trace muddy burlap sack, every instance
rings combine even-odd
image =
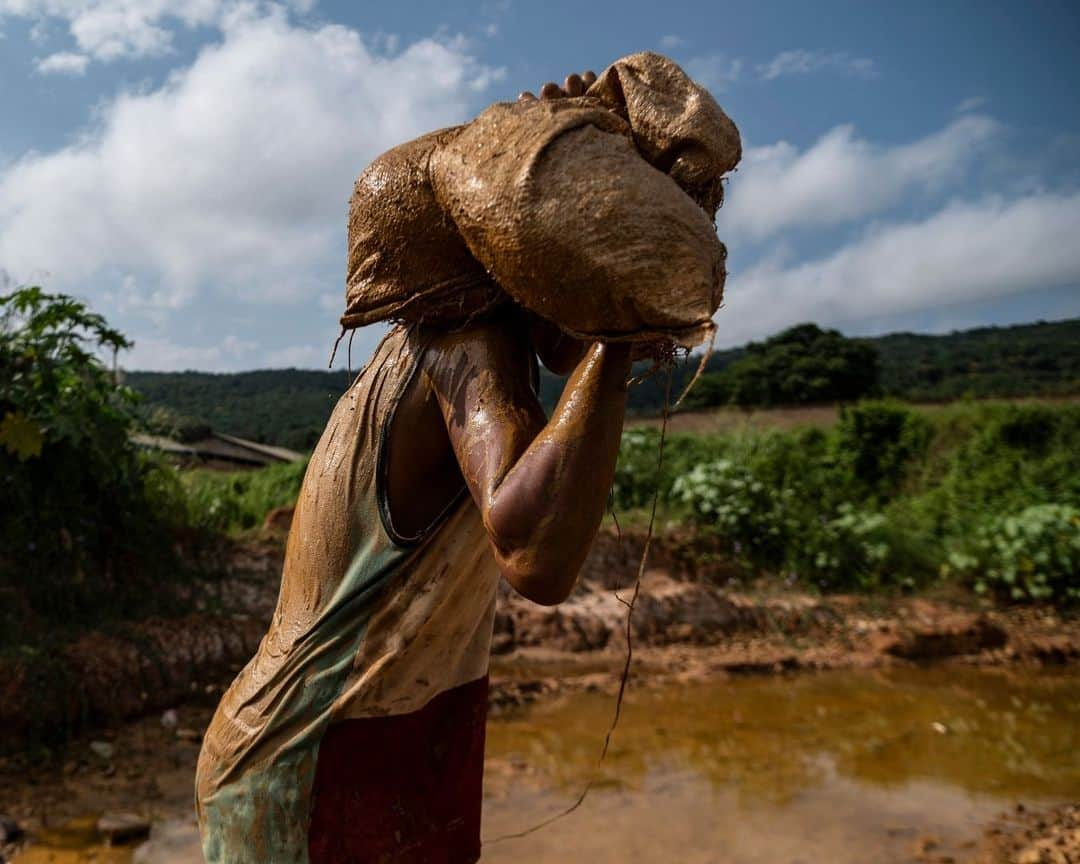
[[[499,302],[500,291],[578,337],[622,340],[669,338],[691,346],[708,333],[723,290],[725,252],[711,220],[722,195],[720,177],[737,163],[740,153],[738,131],[712,98],[668,59],[643,53],[614,63],[582,98],[495,104],[468,125],[430,135],[381,156],[359,179],[351,208],[347,327],[386,317],[445,321],[474,314]]]
[[[428,134],[391,150],[377,158],[357,179],[350,203],[348,227],[348,255],[346,281],[346,311],[340,322],[346,330],[386,320],[417,320],[453,324],[494,306],[506,298],[470,251],[450,217],[436,200],[428,172],[431,153],[459,133],[461,127]]]

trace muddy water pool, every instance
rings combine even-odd
[[[1028,807],[1080,800],[1080,670],[985,669],[953,666],[744,678],[631,690],[610,753],[586,802],[572,814],[525,838],[495,842],[498,836],[527,829],[571,804],[591,775],[614,702],[612,696],[588,692],[560,698],[489,723],[483,862],[621,864],[683,862],[690,864],[867,864],[914,861],[917,852],[932,848],[937,860],[966,861],[981,830],[995,815],[1021,801]],[[15,859],[18,864],[130,861],[130,850],[95,846],[91,819],[45,834],[43,842]],[[190,814],[158,812],[154,813],[189,831]],[[151,858],[183,864],[195,860],[191,854]],[[132,800],[129,809],[139,811],[145,802]],[[194,838],[175,847],[194,849]]]
[[[984,825],[1006,807],[1080,800],[1080,671],[940,667],[738,679],[636,692],[630,696],[598,784],[578,811],[525,838],[492,843],[493,838],[527,828],[573,801],[590,774],[612,706],[611,696],[583,694],[490,726],[485,862],[738,862],[742,864],[793,862],[889,862],[914,860],[915,851],[932,846],[940,857],[962,861]]]

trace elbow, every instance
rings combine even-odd
[[[542,606],[555,606],[566,600],[571,594],[576,583],[579,567],[572,568],[531,564],[525,565],[510,561],[501,561],[499,568],[503,576],[517,592],[530,601]]]

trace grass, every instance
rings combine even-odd
[[[295,503],[309,460],[305,459],[299,462],[282,464],[251,471],[224,472],[199,469],[183,472],[181,479],[186,496],[190,522],[196,527],[231,534],[243,532],[259,527],[269,512],[278,507],[291,506]]]

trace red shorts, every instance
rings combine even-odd
[[[310,864],[470,864],[479,860],[483,765],[488,689],[487,676],[436,696],[424,708],[410,714],[345,720],[332,724],[320,743],[312,796],[312,816],[308,836]]]

